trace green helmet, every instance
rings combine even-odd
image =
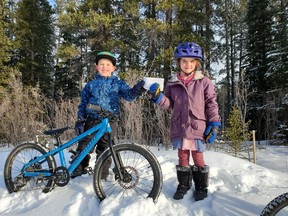
[[[95,62],[97,66],[99,61],[99,60],[105,58],[105,59],[109,59],[115,67],[116,63],[116,57],[111,53],[107,51],[102,51],[100,52],[96,55],[96,57]]]

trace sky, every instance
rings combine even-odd
[[[55,0],[48,0],[48,1],[52,7],[53,5],[54,7],[55,1]]]
[[[64,187],[56,187],[51,192],[44,194],[39,191],[21,192],[9,194],[6,189],[3,178],[3,167],[8,154],[12,150],[9,148],[0,148],[0,215],[3,216],[40,216],[73,216],[77,215],[82,216],[125,216],[129,215],[138,216],[189,216],[253,216],[259,215],[264,207],[268,203],[275,197],[285,192],[288,192],[288,147],[267,146],[267,148],[258,149],[256,164],[243,159],[230,156],[224,153],[216,152],[209,150],[204,153],[206,163],[210,168],[210,178],[208,192],[208,197],[204,200],[195,202],[193,198],[193,186],[182,200],[177,201],[172,198],[177,186],[175,166],[177,163],[177,151],[173,150],[168,150],[151,147],[150,149],[156,156],[161,166],[163,175],[163,185],[162,190],[156,204],[150,199],[136,197],[116,198],[108,197],[100,203],[96,197],[92,184],[92,176],[86,175],[73,179]],[[90,163],[95,163],[92,159]],[[94,153],[92,158],[95,159]]]

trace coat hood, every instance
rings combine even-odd
[[[203,71],[196,71],[194,75],[193,81],[194,80],[198,80],[203,79],[205,75],[201,72]],[[169,79],[170,82],[175,82],[179,81],[178,76],[177,78],[177,74],[173,74]]]

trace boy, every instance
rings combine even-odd
[[[129,87],[124,81],[113,75],[113,73],[116,69],[116,59],[114,55],[107,51],[97,53],[95,62],[98,73],[93,80],[87,83],[81,93],[81,101],[78,107],[77,120],[75,126],[75,130],[78,135],[101,122],[102,118],[99,113],[99,108],[103,109],[111,113],[114,117],[109,121],[112,128],[112,132],[111,136],[113,136],[117,127],[117,121],[120,111],[120,99],[122,98],[128,101],[132,101],[142,94],[142,88],[145,82],[142,80],[137,83],[133,88]],[[81,162],[80,164],[71,175],[72,179],[86,173],[89,166],[90,155],[88,154]],[[108,147],[108,141],[107,136],[104,135],[98,142],[96,149],[97,159],[103,151]],[[94,133],[78,143],[77,152],[81,152],[93,137]],[[111,162],[106,164],[106,168],[102,178],[106,179],[110,173],[108,172]]]

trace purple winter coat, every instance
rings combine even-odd
[[[189,82],[187,87],[178,79],[177,75],[173,75],[169,80],[166,85],[164,90],[164,94],[161,100],[156,102],[163,108],[168,109],[173,109],[173,112],[171,120],[171,126],[170,131],[171,141],[176,140],[182,140],[183,138],[190,139],[204,139],[203,135],[206,127],[207,122],[215,121],[219,121],[218,106],[216,99],[217,97],[214,86],[211,80],[207,77],[203,75],[201,71],[196,71],[193,79]]]

